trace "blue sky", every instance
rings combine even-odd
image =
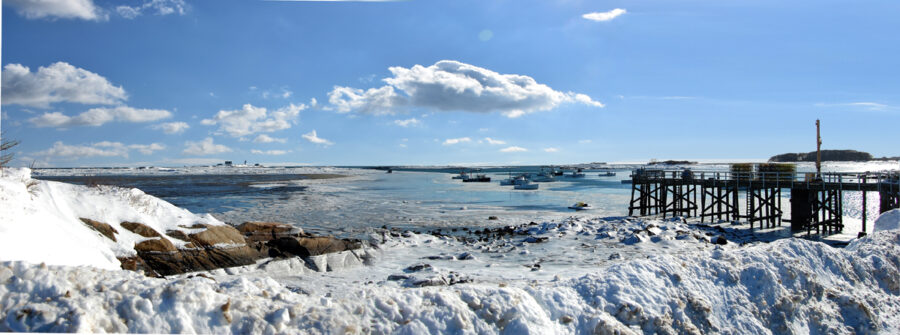
[[[77,0],[3,1],[2,28],[2,136],[20,140],[15,165],[66,166],[192,165],[224,161],[327,165],[557,164],[599,161],[613,162],[676,159],[724,161],[766,158],[777,153],[815,150],[814,119],[822,119],[824,148],[864,150],[879,156],[900,155],[895,139],[900,117],[900,1],[520,1],[432,1],[364,2],[135,0],[131,1]]]

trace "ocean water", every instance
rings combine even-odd
[[[352,175],[346,179],[310,180],[301,175],[287,173],[282,169],[273,169],[270,173],[255,168],[251,173],[229,174],[229,170],[203,171],[188,169],[174,172],[152,173],[137,172],[125,175],[100,171],[85,175],[62,170],[41,171],[40,178],[77,183],[93,183],[135,187],[196,213],[211,213],[227,222],[237,223],[253,220],[288,222],[310,231],[348,237],[363,237],[374,228],[385,226],[414,230],[452,229],[490,227],[561,219],[572,216],[609,217],[626,216],[632,186],[621,182],[629,178],[633,165],[610,165],[617,174],[612,177],[601,177],[598,170],[586,170],[584,178],[557,177],[556,182],[540,183],[539,190],[515,190],[510,186],[500,186],[498,181],[518,172],[534,172],[537,167],[497,167],[483,170],[493,180],[489,183],[465,183],[451,178],[458,169],[431,169],[421,168],[399,169],[390,174],[377,170],[355,169],[339,169],[335,172]],[[900,168],[897,162],[866,162],[862,163],[825,163],[822,170],[827,172],[853,172],[893,170]],[[860,229],[861,205],[862,198],[860,192],[844,192],[846,233],[855,235]],[[695,172],[727,171],[730,166],[721,164],[690,165]],[[868,204],[869,222],[873,221],[878,209],[878,195],[869,193]],[[576,212],[567,207],[578,201],[592,204],[593,210]],[[789,218],[789,192],[783,192],[784,218]],[[796,169],[801,172],[815,171],[814,164],[800,163]]]

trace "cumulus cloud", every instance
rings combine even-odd
[[[126,145],[119,142],[102,141],[88,145],[67,145],[60,141],[56,141],[52,147],[46,150],[35,153],[38,156],[60,158],[108,157],[122,157],[127,158],[130,150],[136,150],[145,155],[149,155],[156,151],[165,150],[165,145],[158,143],[154,143],[145,145],[139,144]]]
[[[2,3],[8,5],[15,9],[17,13],[29,19],[37,19],[46,18],[53,19],[57,18],[72,19],[95,20],[105,20],[106,16],[101,9],[94,4],[92,0],[7,0]]]
[[[553,109],[564,103],[580,103],[595,107],[603,107],[602,103],[593,100],[587,95],[571,92],[560,92],[537,82],[531,77],[514,74],[502,74],[483,68],[451,60],[442,60],[430,66],[415,65],[411,68],[391,67],[389,69],[393,76],[382,80],[388,85],[377,88],[364,89],[336,86],[329,94],[329,101],[335,110],[342,113],[353,111],[371,114],[392,114],[406,107],[428,108],[443,111],[460,111],[482,113],[499,112],[509,117],[517,117],[528,113]]]
[[[279,150],[271,150],[263,151],[254,149],[250,152],[254,154],[271,155],[283,155],[288,153],[291,151]]]
[[[317,136],[316,130],[312,130],[310,133],[304,134],[301,136],[305,139],[310,142],[315,144],[319,144],[329,146],[327,145],[332,145],[333,143],[325,139],[321,138]]]
[[[233,150],[226,146],[218,144],[214,144],[212,137],[208,137],[201,141],[198,142],[188,141],[185,142],[185,148],[183,151],[184,154],[193,155],[209,155],[230,152]]]
[[[553,147],[549,147],[542,150],[549,153],[555,152],[558,152],[559,150],[557,148]]]
[[[306,109],[307,105],[303,104],[297,105],[291,104],[269,113],[265,107],[256,107],[246,103],[241,110],[221,110],[212,119],[205,119],[200,122],[204,125],[219,125],[218,132],[227,134],[233,137],[239,137],[264,132],[273,132],[290,128],[297,118],[300,111]]]
[[[284,138],[274,138],[264,134],[259,134],[253,141],[253,143],[274,143],[272,142],[286,143],[287,140]]]
[[[179,134],[190,128],[188,124],[184,122],[170,122],[168,123],[164,123],[155,125],[151,127],[152,129],[161,130],[166,134]]]
[[[526,149],[521,147],[515,146],[511,146],[501,149],[500,151],[505,153],[516,152],[522,152],[529,151]]]
[[[182,0],[149,0],[138,6],[119,5],[115,9],[117,14],[127,19],[132,19],[148,12],[158,15],[168,15],[173,14],[184,15],[187,10],[187,4]]]
[[[628,12],[625,9],[618,8],[605,12],[595,12],[589,13],[582,15],[583,18],[588,20],[600,22],[608,21],[612,20],[621,15],[622,15]]]
[[[464,137],[460,138],[456,138],[446,139],[443,143],[443,145],[453,145],[466,142],[471,142],[471,139],[468,137]]]
[[[489,144],[494,145],[503,145],[507,143],[505,141],[493,139],[489,137],[487,137],[483,140],[485,141]]]
[[[352,111],[377,115],[394,114],[398,108],[407,104],[406,100],[395,92],[394,88],[390,86],[384,86],[380,88],[372,88],[365,90],[348,87],[335,86],[329,94],[329,102],[333,105],[335,110],[341,113],[346,113]]]
[[[415,118],[409,118],[411,119],[401,120],[395,120],[393,124],[403,127],[417,126],[421,124],[421,121]]]
[[[57,62],[46,67],[39,67],[37,71],[31,72],[28,67],[18,64],[7,64],[2,70],[2,101],[3,105],[14,104],[40,108],[47,108],[53,103],[64,102],[86,104],[98,104],[111,105],[123,103],[127,98],[125,90],[112,84],[105,78],[95,73],[76,67],[65,62]]]
[[[36,117],[30,118],[29,122],[38,127],[57,127],[64,128],[76,126],[99,126],[112,121],[137,123],[138,122],[150,122],[170,117],[171,113],[165,110],[151,109],[139,109],[126,106],[108,107],[93,108],[75,116],[68,116],[59,112],[48,112]]]

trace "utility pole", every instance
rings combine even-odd
[[[816,121],[817,135],[816,168],[816,176],[818,180],[821,180],[821,146],[822,142],[820,134],[820,121],[818,118]]]

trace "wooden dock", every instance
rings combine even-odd
[[[790,222],[792,231],[816,231],[819,235],[843,232],[843,192],[862,192],[862,231],[859,235],[864,235],[868,218],[866,196],[868,192],[878,192],[880,213],[895,208],[900,208],[900,171],[847,173],[824,173],[818,176],[814,173],[741,172],[639,169],[633,171],[631,176],[632,192],[628,215],[648,216],[652,215],[692,217],[699,217],[702,223],[707,220],[745,221],[750,223],[750,227],[769,228],[781,227],[782,222]],[[791,218],[783,218],[782,190],[789,190]]]

